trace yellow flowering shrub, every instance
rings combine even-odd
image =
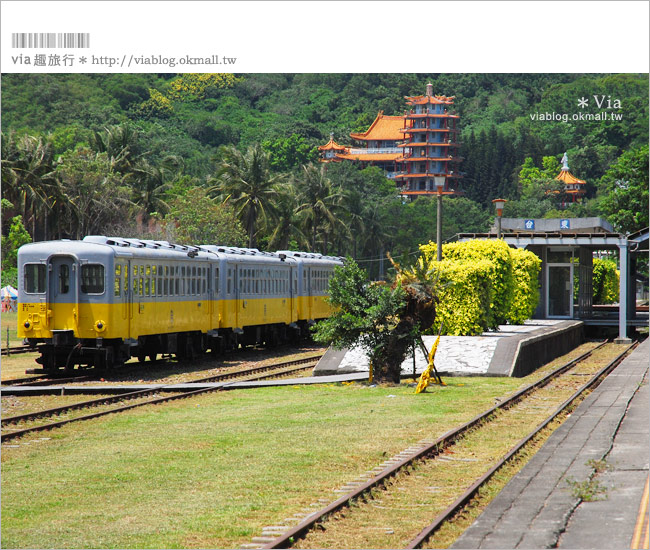
[[[541,267],[541,260],[532,252],[522,249],[510,249],[510,253],[512,261],[513,280],[514,286],[513,291],[513,298],[509,312],[507,314],[507,321],[513,324],[520,324],[527,319],[531,318],[539,302],[539,283],[538,278]]]
[[[439,278],[439,301],[436,307],[436,320],[432,332],[437,333],[440,328],[440,322],[444,323],[443,328],[443,334],[450,335],[473,335],[480,334],[486,330],[495,327],[490,305],[493,299],[493,288],[491,283],[495,275],[494,263],[486,259],[471,262],[455,260],[444,260],[440,262],[433,262],[432,269],[433,276]]]
[[[518,324],[531,317],[535,310],[539,299],[538,277],[542,261],[532,252],[511,248],[502,240],[474,240],[443,245],[443,262],[436,262],[436,244],[431,242],[420,246],[422,272],[428,272],[428,276],[439,279],[439,303],[437,307],[438,321],[444,321],[444,335],[475,335],[507,322]],[[436,331],[441,326],[437,320]]]
[[[171,82],[167,94],[169,98],[182,101],[202,99],[206,97],[207,91],[212,88],[222,89],[231,87],[241,79],[236,78],[233,74],[225,73],[188,73],[180,76]]]

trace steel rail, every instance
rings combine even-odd
[[[453,444],[471,429],[487,421],[496,412],[501,409],[506,409],[519,401],[529,393],[545,385],[591,355],[595,351],[609,342],[605,341],[547,374],[537,381],[530,384],[491,408],[458,427],[449,431],[430,444],[411,455],[390,466],[374,477],[320,510],[316,511],[298,524],[262,547],[262,549],[289,548],[297,540],[301,538],[318,523],[328,516],[349,505],[354,501],[377,486],[382,485],[401,470],[414,462],[430,455],[437,456],[442,451]]]
[[[599,384],[605,376],[620,364],[628,353],[632,351],[639,343],[635,342],[594,375],[559,406],[539,425],[523,438],[487,472],[467,489],[458,499],[436,517],[432,523],[421,531],[409,544],[406,548],[411,549],[419,548],[446,522],[452,518],[469,503],[483,485],[487,483],[498,470],[511,460],[514,456],[576,400],[580,395],[593,386]]]
[[[152,404],[156,404],[197,395],[214,391],[229,389],[227,385],[213,388],[204,388],[132,404],[108,410],[47,424],[22,429],[1,434],[0,441],[5,441],[31,433],[55,428],[69,423],[96,418],[102,416],[127,410],[137,407]],[[148,394],[165,392],[165,389],[176,384],[171,384],[153,389],[142,390],[105,398],[101,398],[56,408],[6,418],[2,420],[2,425],[11,424],[23,421],[32,420],[45,416],[52,416],[65,412],[122,401],[122,400],[143,397]],[[292,362],[285,362],[278,365],[270,365],[266,367],[266,371],[273,370],[273,372],[260,376],[254,374],[237,381],[244,381],[261,380],[294,373],[312,367],[313,363],[306,363],[308,359],[302,359]],[[293,367],[286,368],[291,363],[300,365]],[[259,372],[259,368],[253,369],[255,373]]]

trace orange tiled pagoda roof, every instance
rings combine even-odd
[[[448,96],[438,95],[434,96],[424,95],[418,96],[405,96],[406,101],[407,99],[407,104],[411,105],[424,104],[446,104],[450,105],[454,103],[455,96]]]
[[[586,181],[579,179],[572,174],[567,170],[562,169],[560,173],[555,179],[561,181],[562,181],[566,184],[586,184]]]
[[[318,147],[319,152],[320,151],[332,150],[339,151],[345,151],[347,148],[344,146],[338,144],[334,141],[333,137],[331,137],[328,143],[324,145]]]
[[[362,140],[402,140],[403,136],[400,131],[404,126],[404,118],[401,116],[391,116],[383,115],[383,111],[379,111],[378,115],[367,131],[362,133],[351,133],[350,135],[353,139]]]

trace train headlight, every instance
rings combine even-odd
[[[26,320],[24,323],[24,325],[25,329],[30,330],[31,328],[31,324],[29,320]]]
[[[101,320],[97,320],[99,321],[96,321],[94,327],[97,332],[102,332],[105,330],[106,326],[105,322]]]

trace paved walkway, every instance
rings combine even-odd
[[[498,331],[487,332],[477,336],[442,336],[435,357],[435,364],[439,374],[468,376],[475,375],[502,376],[512,376],[515,365],[519,362],[519,355],[524,341],[529,343],[538,340],[546,340],[551,348],[556,349],[558,353],[543,359],[545,354],[536,349],[542,363],[548,361],[574,348],[579,342],[568,343],[557,341],[558,336],[581,326],[579,321],[546,320],[530,320],[521,325],[500,325]],[[368,361],[365,353],[360,347],[338,351],[330,349],[314,370],[315,375],[326,375],[359,372],[368,372]],[[415,371],[418,375],[427,367],[428,360],[419,348],[415,351]],[[413,356],[409,356],[402,365],[402,376],[408,376],[414,372]],[[425,347],[430,350],[436,339],[436,336],[423,336]]]
[[[649,339],[642,344],[595,389],[551,436],[542,448],[508,484],[479,517],[455,543],[452,548],[472,549],[477,548],[559,548],[590,549],[647,548],[647,486],[650,446],[648,430],[649,410],[648,372],[650,343]],[[599,500],[583,501],[572,494],[572,485],[579,483],[590,484],[592,488],[602,487],[606,492],[595,493]],[[608,466],[606,470],[597,473],[594,468],[595,461],[602,461]],[[645,514],[641,507],[646,502]]]

